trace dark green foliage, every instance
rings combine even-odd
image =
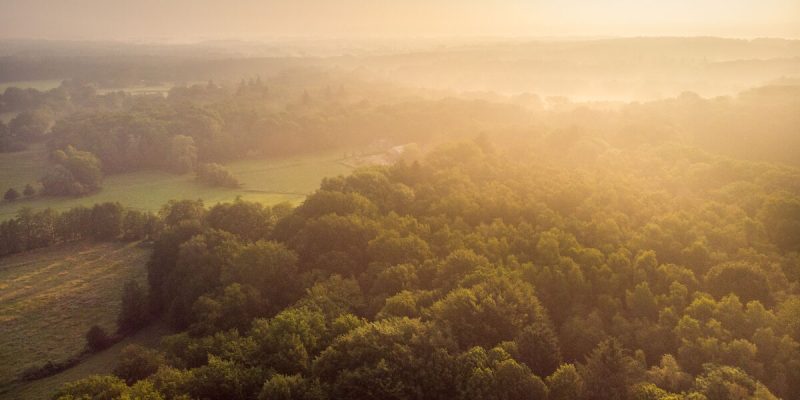
[[[97,399],[116,399],[128,393],[129,388],[124,381],[114,376],[108,375],[93,375],[89,377],[81,380],[66,384],[52,397],[58,400]]]
[[[52,123],[52,116],[46,111],[41,108],[36,110],[22,112],[9,122],[8,129],[12,136],[26,143],[28,143],[42,139]]]
[[[121,308],[117,323],[118,331],[123,334],[131,333],[145,326],[150,321],[150,308],[146,291],[137,281],[130,281],[123,287]]]
[[[746,262],[731,263],[721,264],[711,268],[705,278],[708,286],[712,294],[721,297],[731,293],[735,294],[745,301],[757,300],[764,304],[772,304],[772,296],[767,276],[763,269]]]
[[[233,176],[231,172],[221,165],[214,163],[206,163],[198,165],[196,172],[198,181],[211,186],[218,186],[232,188],[240,187],[239,181]]]
[[[789,251],[793,250],[796,251],[800,250],[800,198],[796,196],[791,196],[784,193],[783,196],[773,196],[766,201],[760,213],[762,219],[768,234],[775,244],[784,249]]]
[[[0,222],[0,256],[61,243],[90,238],[102,241],[111,241],[119,239],[130,240],[138,240],[154,234],[160,230],[160,223],[155,216],[142,214],[137,211],[126,210],[118,203],[99,203],[90,209],[81,206],[59,213],[51,209],[35,212],[28,208],[21,209],[14,218]],[[144,221],[139,224],[130,225],[128,217],[131,213],[134,220]]]
[[[155,235],[160,229],[161,222],[156,214],[147,212],[143,212],[136,210],[127,210],[124,215],[121,228],[122,234],[122,239],[127,240],[135,240],[148,239]]]
[[[623,400],[631,398],[629,392],[631,385],[639,379],[636,362],[628,355],[616,339],[610,339],[602,342],[589,354],[583,367],[582,374],[589,400]]]
[[[20,193],[15,189],[13,188],[9,188],[4,194],[3,199],[6,201],[12,202],[16,200],[20,197]]]
[[[504,350],[497,348],[487,352],[484,348],[476,347],[461,355],[455,360],[456,370],[456,378],[455,383],[458,387],[458,399],[495,399],[514,400],[533,399],[542,400],[547,399],[548,389],[542,380],[536,376],[524,365],[520,364],[508,355]]]
[[[538,320],[523,329],[514,341],[516,344],[516,352],[512,354],[520,361],[526,364],[536,376],[545,377],[556,371],[561,363],[561,353],[558,338],[549,323],[549,321],[543,320]]]
[[[373,323],[356,329],[340,337],[315,360],[313,370],[323,383],[330,385],[332,397],[353,399],[398,398],[453,398],[455,394],[451,383],[452,363],[447,353],[454,346],[430,324],[408,319],[392,319]]]
[[[504,341],[516,338],[528,324],[541,323],[547,318],[533,292],[533,288],[528,284],[509,277],[491,277],[473,287],[456,289],[431,307],[434,319],[451,331],[462,349],[467,349],[473,346],[481,346],[490,348]]]
[[[118,377],[122,378],[129,385],[146,378],[156,373],[161,366],[167,364],[164,355],[155,350],[136,345],[128,345],[123,349],[118,358],[113,373]]]
[[[187,383],[191,397],[213,400],[246,400],[255,398],[260,391],[265,378],[263,372],[258,368],[247,367],[232,361],[225,360],[210,355],[208,364],[193,370],[192,374]]]
[[[269,208],[259,203],[247,202],[238,199],[232,203],[221,203],[216,205],[209,210],[206,219],[210,227],[232,233],[237,235],[243,239],[250,241],[255,241],[268,238],[268,236],[271,232],[277,218],[276,212]]]
[[[583,380],[576,367],[572,364],[562,364],[553,374],[547,377],[546,381],[549,391],[549,400],[579,400],[584,398],[585,394],[585,389]]]
[[[124,215],[124,209],[120,203],[103,203],[92,206],[91,215],[91,219],[93,227],[92,236],[98,240],[114,240],[120,237],[122,233],[122,227]]]
[[[52,158],[55,165],[41,180],[43,187],[42,194],[62,196],[69,195],[73,196],[82,195],[98,190],[101,185],[103,176],[100,162],[92,153],[85,151],[80,151],[71,146],[67,146],[64,150],[53,151]]]
[[[182,135],[175,135],[170,142],[170,149],[169,160],[171,160],[171,165],[169,166],[172,171],[178,173],[186,173],[194,170],[197,160],[197,150],[193,137]]]
[[[510,159],[471,142],[437,149],[422,162],[357,171],[353,176],[329,179],[297,209],[267,208],[240,200],[206,209],[201,201],[173,201],[162,209],[148,269],[150,310],[154,317],[164,318],[182,332],[164,339],[167,364],[135,385],[174,398],[401,399],[687,399],[748,397],[770,399],[773,394],[788,399],[800,389],[800,303],[796,286],[797,255],[768,232],[772,214],[764,208],[780,183],[798,175],[776,167],[755,174],[710,155],[669,147],[628,150],[589,169],[567,171]],[[53,215],[28,213],[8,224],[9,231],[35,233],[25,238],[45,244],[59,241],[62,234],[36,228]],[[755,192],[730,195],[731,186],[707,188],[719,178],[701,180],[702,186],[674,188],[675,181],[698,179],[713,170]],[[66,214],[77,225],[92,226],[93,209],[76,209]],[[135,223],[122,219],[122,238]],[[673,151],[687,158],[676,164]],[[128,213],[137,222],[145,216]]]
[[[25,188],[24,186],[23,195],[26,197],[31,197],[35,195],[36,194],[36,190],[29,184],[26,184]]]
[[[99,351],[104,349],[112,344],[113,342],[112,338],[109,336],[103,328],[96,325],[94,325],[87,331],[86,336],[86,340],[88,348],[92,351]]]
[[[185,222],[198,221],[204,217],[206,213],[202,200],[172,200],[163,206],[159,213],[160,216],[165,224],[170,227],[175,227]]]
[[[266,381],[258,397],[259,400],[324,400],[328,398],[318,382],[312,381],[305,379],[299,375],[291,375],[291,376],[276,374]]]

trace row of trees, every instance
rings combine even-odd
[[[139,240],[151,237],[157,233],[160,228],[160,219],[154,214],[125,208],[118,203],[103,203],[88,207],[81,206],[60,212],[49,209],[34,211],[29,208],[22,208],[14,218],[0,222],[0,257],[20,252],[78,240],[89,239],[105,241],[112,240]]]
[[[148,268],[148,314],[164,318],[181,332],[165,338],[160,351],[129,348],[113,376],[95,377],[64,386],[58,395],[67,398],[113,390],[121,396],[145,392],[149,398],[266,399],[384,398],[543,399],[772,399],[800,393],[800,261],[797,245],[782,238],[798,234],[798,201],[797,171],[773,165],[738,162],[675,146],[641,147],[602,160],[589,169],[563,169],[533,161],[515,161],[483,141],[446,146],[428,155],[423,162],[360,170],[347,177],[329,179],[298,208],[267,207],[242,201],[207,208],[197,201],[173,201],[159,214],[162,224]]]
[[[9,188],[4,194],[3,198],[7,201],[11,202],[15,201],[21,197],[21,196],[30,197],[34,196],[36,194],[36,190],[30,184],[26,184],[26,185],[22,191],[22,194],[14,188]]]

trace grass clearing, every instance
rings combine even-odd
[[[0,191],[4,192],[9,188],[15,188],[21,193],[25,185],[29,183],[35,185],[38,181],[45,173],[48,165],[47,154],[44,144],[39,144],[28,147],[30,148],[22,151],[6,153],[0,153]],[[0,209],[6,205],[1,204]]]
[[[111,372],[122,349],[129,344],[137,344],[150,347],[157,347],[162,337],[171,333],[167,327],[158,324],[147,327],[107,349],[92,355],[79,364],[56,375],[30,382],[21,383],[9,388],[5,391],[0,393],[0,400],[35,400],[51,398],[53,393],[65,383],[85,378],[95,374],[107,374]]]
[[[31,199],[21,199],[15,202],[0,202],[0,220],[12,218],[21,207],[30,207],[35,210],[48,208],[64,210],[80,205],[90,206],[99,202],[117,201],[128,207],[143,210],[156,211],[170,199],[202,199],[209,205],[232,200],[240,196],[246,200],[260,202],[269,205],[285,202],[297,204],[318,187],[323,178],[347,173],[352,169],[340,163],[341,151],[312,155],[274,159],[259,159],[236,161],[226,165],[243,185],[235,189],[211,187],[196,182],[193,174],[177,175],[159,171],[145,171],[107,176],[104,181],[102,190],[92,195],[77,198],[61,197],[38,197]],[[46,153],[42,146],[21,152],[0,154],[0,191],[4,191],[9,187],[16,187],[20,192],[26,183],[36,182],[46,171]]]
[[[131,279],[139,280],[145,285],[146,275],[145,265],[151,251],[139,243],[94,243],[85,241],[32,251],[0,259],[0,361],[0,387],[6,386],[27,368],[41,365],[49,360],[62,361],[81,352],[85,346],[84,335],[91,326],[97,324],[113,333],[116,327],[116,318],[120,307],[122,286]]]

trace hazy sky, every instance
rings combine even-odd
[[[8,38],[176,40],[181,41],[229,38],[258,39],[274,37],[316,37],[339,38],[382,37],[522,36],[529,37],[700,35],[735,37],[785,37],[800,38],[800,0],[260,0],[0,0],[0,37]]]

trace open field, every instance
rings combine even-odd
[[[0,388],[5,386],[27,368],[41,365],[50,360],[56,362],[65,360],[81,352],[85,345],[84,335],[91,326],[97,324],[111,332],[115,330],[121,295],[122,286],[131,279],[145,281],[146,274],[145,263],[151,251],[139,243],[103,243],[79,242],[24,253],[0,259],[0,361]]]
[[[21,207],[30,207],[36,210],[50,207],[57,210],[63,210],[80,205],[91,205],[102,202],[117,201],[128,207],[144,210],[156,211],[170,199],[202,199],[209,205],[232,200],[239,196],[246,200],[272,204],[283,202],[298,203],[308,194],[317,188],[323,178],[347,173],[352,169],[340,163],[341,151],[313,155],[278,159],[243,160],[226,165],[243,185],[236,189],[209,187],[196,182],[193,174],[177,175],[159,171],[149,171],[112,175],[105,178],[101,192],[80,198],[58,197],[39,197],[28,200],[22,199],[12,203],[0,202],[0,220],[13,217]],[[46,155],[41,147],[23,152],[0,154],[0,191],[4,192],[9,186],[21,191],[26,183],[38,181],[46,169]]]
[[[130,344],[138,344],[144,346],[157,347],[162,336],[171,333],[164,325],[153,325],[144,329],[101,352],[91,355],[79,364],[56,375],[30,382],[24,382],[9,388],[5,391],[0,393],[0,400],[36,400],[50,398],[53,392],[65,383],[81,379],[96,374],[108,374],[114,368],[118,356],[123,348]]]
[[[47,166],[47,155],[46,150],[43,144],[37,144],[24,151],[5,153],[0,153],[0,189],[4,193],[8,188],[15,187],[20,193],[27,183],[34,184],[45,174]]]

